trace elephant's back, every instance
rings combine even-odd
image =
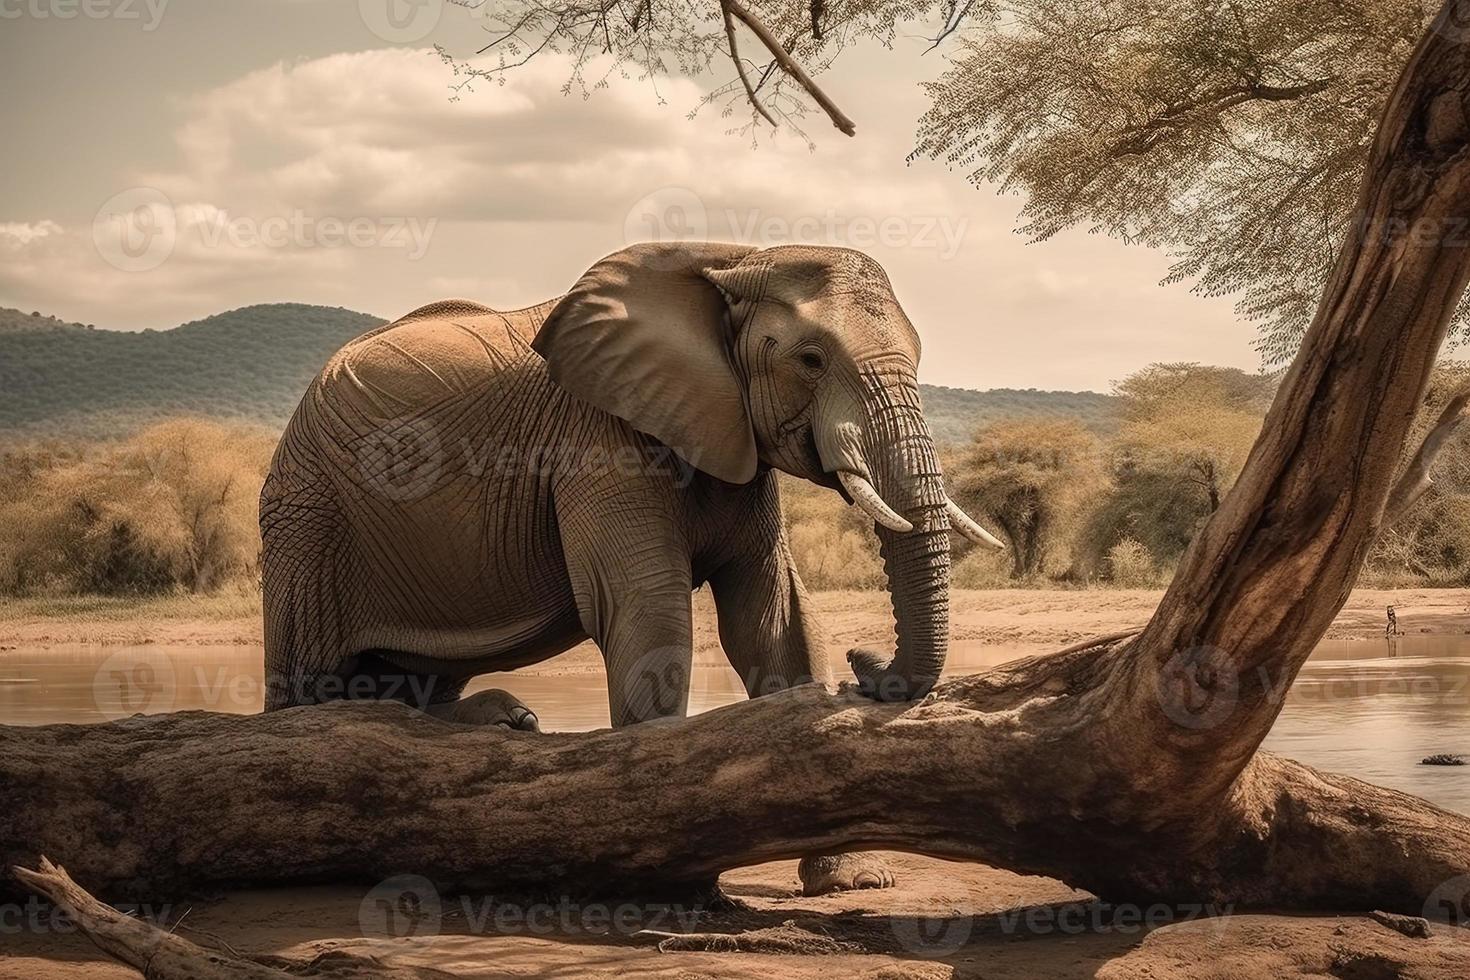
[[[328,360],[314,387],[315,397],[329,402],[335,413],[382,421],[418,415],[444,403],[461,400],[510,380],[502,376],[522,370],[528,361],[538,360],[530,345],[553,303],[545,303],[522,310],[501,312],[464,300],[447,300],[428,305],[349,342]]]
[[[308,390],[283,435],[262,495],[261,521],[272,610],[275,623],[329,616],[337,633],[326,659],[374,648],[452,659],[489,655],[523,643],[566,617],[565,602],[546,600],[545,582],[568,594],[555,526],[545,518],[549,472],[522,464],[522,452],[562,440],[558,407],[566,400],[529,344],[553,303],[505,313],[458,301],[428,306],[354,340],[333,356]]]

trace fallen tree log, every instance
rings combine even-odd
[[[577,735],[539,735],[452,726],[398,705],[352,703],[302,708],[253,717],[189,713],[97,725],[0,730],[0,859],[33,867],[44,853],[65,863],[81,885],[109,899],[153,898],[206,888],[422,873],[446,888],[594,891],[703,880],[730,867],[827,850],[888,847],[1053,876],[1114,901],[1207,901],[1241,907],[1364,909],[1470,917],[1470,820],[1415,798],[1257,752],[1296,673],[1346,598],[1381,522],[1398,460],[1451,315],[1470,276],[1470,252],[1459,239],[1470,222],[1470,58],[1463,31],[1430,30],[1416,49],[1384,112],[1361,195],[1355,233],[1344,246],[1319,310],[1238,482],[1194,543],[1144,631],[941,684],[916,704],[883,704],[810,686],[723,708],[686,721]]]
[[[1128,760],[1095,735],[1098,676],[1114,669],[1114,649],[1103,647],[946,683],[920,706],[887,705],[810,686],[719,709],[682,722],[579,735],[540,735],[452,727],[403,705],[347,702],[251,717],[191,712],[96,726],[51,726],[20,737],[10,728],[0,749],[0,826],[8,862],[34,867],[41,851],[64,855],[77,882],[111,900],[158,900],[210,888],[341,879],[374,882],[405,870],[424,875],[446,890],[639,893],[678,878],[700,882],[728,868],[828,849],[891,848],[1051,875],[1115,901],[1212,901],[1224,906],[1386,909],[1420,914],[1427,897],[1446,880],[1470,872],[1470,820],[1402,794],[1261,754],[1227,797],[1182,815],[1155,800]],[[58,774],[24,788],[25,773],[43,769]]]

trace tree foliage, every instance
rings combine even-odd
[[[1124,421],[1110,448],[1111,483],[1097,498],[1080,531],[1075,553],[1080,574],[1112,575],[1112,552],[1121,542],[1129,541],[1130,556],[1139,547],[1166,569],[1176,563],[1203,522],[1212,513],[1241,470],[1275,390],[1274,377],[1191,363],[1162,363],[1148,366],[1114,385]]]
[[[949,467],[953,496],[962,506],[995,522],[1009,545],[1013,577],[1021,579],[1040,575],[1053,555],[1069,538],[1063,533],[1083,503],[1103,486],[1098,439],[1074,421],[1054,419],[998,422],[981,428],[953,467]]]
[[[965,170],[976,185],[992,182],[1025,195],[1021,230],[1039,240],[1076,225],[1168,252],[1174,259],[1169,281],[1191,281],[1202,295],[1238,295],[1237,313],[1262,325],[1260,348],[1268,363],[1281,363],[1295,351],[1348,225],[1378,112],[1434,9],[1414,0],[1106,0],[1081,5],[1053,0],[1011,0],[976,9],[947,71],[927,88],[934,104],[921,120],[917,151]]]
[[[1153,364],[1118,383],[1113,391],[1121,401],[1124,418],[1117,445],[1127,465],[1172,476],[1174,480],[1198,487],[1209,514],[1219,506],[1220,498],[1239,473],[1254,442],[1276,386],[1272,377],[1190,363]]]
[[[716,77],[705,99],[746,120],[739,131],[753,133],[764,120],[796,126],[815,103],[842,129],[844,117],[814,82],[852,43],[869,38],[890,46],[901,30],[945,43],[947,69],[926,87],[932,104],[920,121],[915,152],[965,171],[971,182],[1023,193],[1020,230],[1039,240],[1076,225],[1167,252],[1174,261],[1167,282],[1188,282],[1200,295],[1237,297],[1237,313],[1261,326],[1258,345],[1268,365],[1288,360],[1308,322],[1338,247],[1349,233],[1355,195],[1378,115],[1402,64],[1438,6],[1415,0],[1100,0],[811,0],[800,4],[725,0],[685,6],[649,0],[508,0],[477,7],[491,36],[480,52],[494,62],[460,60],[442,50],[466,85],[503,74],[546,50],[568,53],[574,66],[566,88],[589,92],[617,72],[656,83],[667,74]],[[1467,322],[1463,307],[1455,322],[1458,336]]]

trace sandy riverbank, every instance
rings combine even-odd
[[[131,603],[115,600],[69,600],[0,604],[0,650],[82,643],[108,644],[257,645],[262,641],[258,602],[251,596],[222,599],[172,599]],[[1090,637],[1144,624],[1162,596],[1162,590],[1061,589],[1007,589],[1003,590],[956,590],[951,597],[952,640],[956,643],[1059,647]],[[1383,635],[1387,605],[1396,605],[1399,629],[1406,633],[1470,633],[1470,589],[1362,589],[1354,591],[1327,634],[1332,638],[1369,638]],[[875,644],[891,634],[885,592],[819,592],[812,598],[834,648],[842,650],[861,643]],[[704,589],[694,595],[697,658],[708,662],[721,660],[711,595]],[[597,657],[590,644],[547,663],[540,669],[553,673],[595,666]]]
[[[896,888],[805,899],[798,895],[794,861],[784,861],[731,872],[721,881],[748,910],[681,922],[699,932],[739,932],[773,928],[807,947],[826,945],[838,952],[805,955],[746,952],[659,952],[654,940],[629,934],[639,926],[685,932],[675,914],[644,910],[640,921],[618,904],[603,907],[555,900],[535,907],[498,905],[477,897],[436,896],[422,907],[438,906],[439,917],[415,922],[408,937],[382,936],[387,919],[368,887],[338,886],[240,893],[193,905],[177,932],[203,945],[225,943],[241,952],[281,954],[306,960],[331,949],[376,956],[385,966],[429,966],[459,977],[625,977],[670,980],[855,977],[876,980],[963,978],[1062,978],[1250,980],[1254,978],[1461,978],[1470,975],[1470,930],[1435,924],[1430,938],[1411,939],[1362,916],[1203,915],[1200,909],[1182,909],[1171,923],[1162,909],[1104,907],[1050,879],[1025,877],[989,868],[895,855],[899,884]],[[108,959],[81,936],[0,929],[0,978],[121,980],[138,974]],[[614,914],[626,927],[610,935],[603,924]]]
[[[326,950],[341,949],[377,956],[388,965],[427,965],[463,977],[637,977],[683,980],[780,976],[816,980],[850,976],[881,980],[945,978],[1101,977],[1105,978],[1470,977],[1470,930],[1436,924],[1429,939],[1410,939],[1363,916],[1283,916],[1248,914],[1211,918],[1186,909],[1178,921],[1141,925],[1139,918],[1163,911],[1121,909],[1121,919],[1058,881],[897,854],[898,887],[811,899],[798,895],[794,861],[731,871],[722,882],[748,909],[693,922],[700,931],[739,932],[795,923],[795,937],[807,946],[836,942],[838,951],[820,956],[742,952],[660,952],[647,938],[582,930],[579,906],[568,921],[556,905],[552,928],[495,927],[482,898],[442,897],[442,919],[418,923],[411,937],[376,936],[369,885],[248,892],[194,903],[178,931],[203,944],[222,941],[239,950],[309,958]],[[1158,591],[1003,590],[956,593],[952,601],[955,642],[1047,648],[1144,623],[1158,600]],[[117,605],[49,617],[16,609],[0,612],[0,647],[31,648],[82,642],[185,644],[259,644],[259,622],[236,606],[215,617],[208,606],[178,604],[134,610]],[[0,922],[0,978],[122,978],[138,974],[111,961],[79,935],[30,927],[23,911]],[[1470,590],[1359,590],[1336,619],[1330,636],[1366,639],[1382,635],[1385,605],[1396,604],[1401,631],[1445,634],[1470,632]],[[878,639],[887,628],[886,597],[880,593],[823,593],[814,598],[836,649]],[[708,594],[695,596],[700,660],[720,658]],[[541,666],[548,673],[599,669],[595,650],[580,648]],[[663,917],[643,923],[656,928],[680,928]]]

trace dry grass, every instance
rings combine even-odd
[[[0,622],[10,623],[39,620],[79,624],[142,621],[216,621],[243,619],[260,616],[260,596],[257,591],[223,590],[217,593],[206,595],[184,594],[153,597],[73,596],[38,597],[0,600]]]

